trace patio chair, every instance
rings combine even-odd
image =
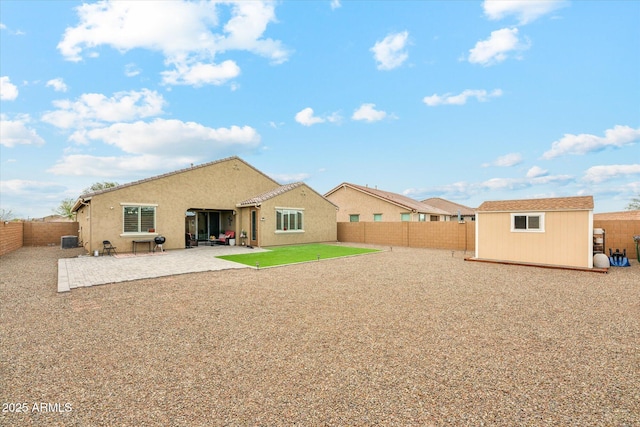
[[[116,249],[117,248],[113,246],[109,240],[104,240],[103,243],[103,248],[102,253],[103,257],[106,251],[107,255],[111,255],[112,253],[117,255]]]

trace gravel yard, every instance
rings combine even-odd
[[[401,248],[368,255],[260,270],[247,269],[199,273],[76,289],[64,294],[57,294],[57,258],[76,256],[79,250],[26,247],[0,257],[0,394],[3,406],[0,425],[130,426],[289,425],[371,425],[638,426],[640,421],[640,265],[633,259],[631,268],[612,268],[608,274],[465,262],[461,252]]]

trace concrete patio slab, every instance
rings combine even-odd
[[[258,252],[266,250],[257,247],[252,249],[242,246],[201,246],[192,248],[152,253],[124,254],[124,256],[83,256],[76,258],[64,258],[58,260],[58,292],[66,292],[79,287],[87,287],[104,284],[198,272],[231,269],[252,268],[248,266],[217,258],[217,256]]]

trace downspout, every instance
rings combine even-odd
[[[88,207],[89,211],[89,248],[88,252],[91,252],[92,236],[92,228],[93,228],[91,223],[92,219],[91,212],[91,204],[84,201],[84,199],[80,199],[80,203],[85,206]]]

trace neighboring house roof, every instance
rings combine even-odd
[[[616,212],[604,213],[599,213],[593,215],[594,220],[640,220],[640,210],[631,210],[627,211]]]
[[[460,211],[460,215],[471,216],[475,215],[475,209],[441,198],[435,197],[433,198],[429,198],[421,201],[424,203],[442,210],[447,211],[451,215],[456,216]]]
[[[576,210],[592,210],[594,206],[593,196],[579,196],[577,197],[547,198],[496,201],[487,201],[481,204],[476,211],[485,212],[526,211],[553,211]]]
[[[348,187],[371,196],[407,209],[413,211],[421,213],[430,213],[444,215],[450,215],[447,211],[435,207],[400,194],[395,193],[349,183],[346,182],[339,185],[325,194],[325,198],[341,188]]]
[[[233,160],[238,161],[249,167],[270,180],[276,185],[280,185],[275,180],[249,164],[237,156],[233,156],[227,158],[221,159],[195,166],[192,166],[167,173],[120,185],[93,192],[80,195],[71,211],[77,211],[81,206],[83,201],[88,201],[94,196],[112,191],[118,190],[127,187],[136,185],[170,176],[195,170],[195,169],[207,167],[217,164]]]

